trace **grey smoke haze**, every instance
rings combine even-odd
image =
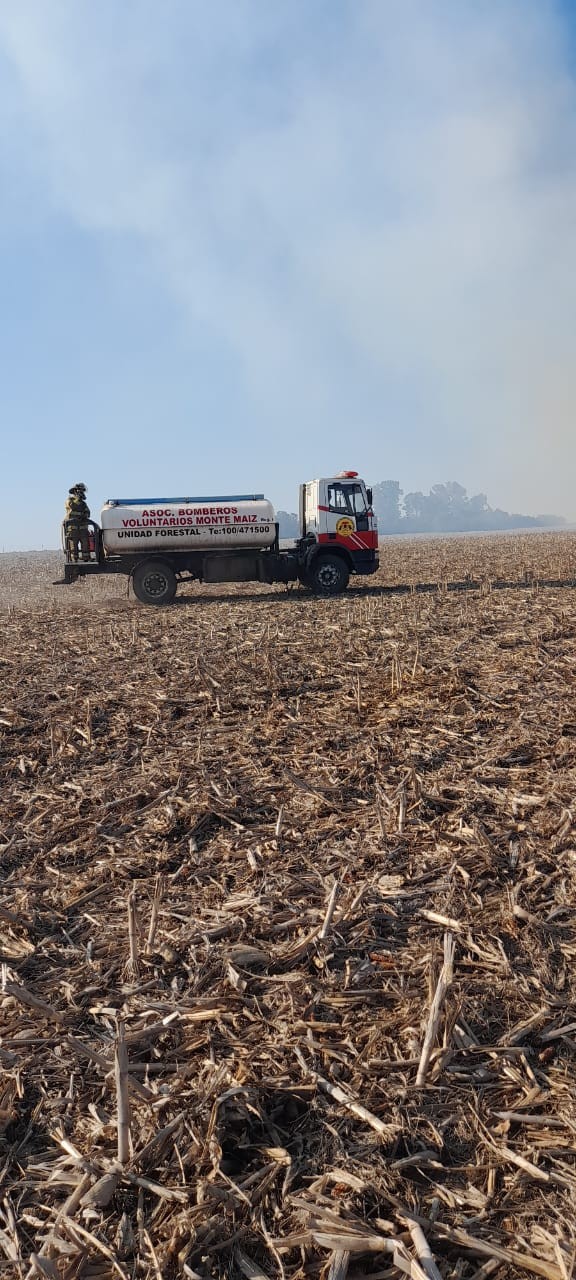
[[[262,484],[280,506],[294,509],[298,481],[353,464],[374,480],[383,475],[409,476],[411,488],[428,489],[441,475],[454,475],[507,510],[556,511],[574,519],[576,364],[576,102],[570,17],[557,0],[274,0],[219,0],[213,6],[180,0],[118,4],[115,0],[30,0],[0,6],[0,167],[9,195],[0,218],[0,258],[24,232],[61,226],[62,272],[66,274],[66,231],[97,242],[120,295],[142,276],[161,313],[171,307],[182,345],[180,371],[162,372],[164,402],[180,444],[199,403],[210,403],[214,421],[194,461],[201,483]],[[147,372],[123,393],[122,414],[109,407],[100,440],[114,451],[118,487],[146,487],[145,471],[121,437],[127,416],[135,413],[149,442],[155,425],[147,417]],[[78,466],[103,498],[111,488],[109,463],[79,444]],[[73,367],[78,389],[73,411],[59,410],[64,438],[83,403],[90,422],[91,383]],[[290,449],[263,448],[271,426],[290,438]],[[160,487],[173,475],[166,460],[156,473]],[[25,462],[15,442],[15,466]],[[62,483],[64,465],[51,474]]]

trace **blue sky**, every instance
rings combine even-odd
[[[25,0],[0,0],[0,418],[2,442],[0,549],[57,546],[62,506],[68,485],[84,479],[94,514],[108,495],[264,490],[278,506],[295,510],[299,480],[353,466],[371,481],[395,477],[408,489],[454,478],[511,510],[560,512],[575,519],[576,105],[573,8],[557,0],[215,0]]]

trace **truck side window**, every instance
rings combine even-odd
[[[365,500],[361,485],[357,484],[336,484],[328,486],[328,504],[330,512],[340,515],[360,516],[365,514],[367,509]]]
[[[345,514],[349,514],[349,508],[347,502],[347,497],[346,492],[343,486],[338,484],[328,486],[328,504],[330,512],[341,515]]]

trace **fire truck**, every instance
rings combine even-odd
[[[101,510],[100,523],[88,521],[88,551],[82,556],[70,538],[66,520],[63,525],[64,582],[70,584],[81,578],[104,574],[123,574],[129,576],[136,598],[144,604],[162,606],[173,602],[179,582],[190,580],[211,583],[239,582],[282,583],[298,582],[317,596],[333,596],[345,591],[351,574],[365,575],[374,573],[379,565],[377,522],[372,509],[372,492],[355,471],[344,471],[334,476],[312,480],[299,486],[299,537],[290,545],[280,545],[278,524],[272,504],[261,493],[161,498],[110,498]]]

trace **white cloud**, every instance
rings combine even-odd
[[[569,464],[576,462],[572,420],[576,401],[576,363],[573,358],[576,264],[576,97],[565,54],[565,33],[558,7],[549,0],[487,0],[481,5],[454,0],[282,0],[220,0],[212,6],[180,0],[92,4],[90,0],[27,0],[26,5],[0,7],[0,47],[9,67],[0,96],[0,146],[9,172],[25,171],[45,204],[94,233],[136,236],[148,247],[158,275],[184,306],[191,326],[208,326],[232,352],[243,370],[247,396],[283,423],[299,423],[306,432],[321,418],[342,434],[358,401],[373,474],[390,474],[390,457],[411,481],[406,462],[411,434],[430,483],[450,474],[487,488],[496,501],[527,507],[538,503],[576,515]],[[405,418],[396,419],[399,386],[405,391]],[[14,124],[23,143],[15,155]]]

